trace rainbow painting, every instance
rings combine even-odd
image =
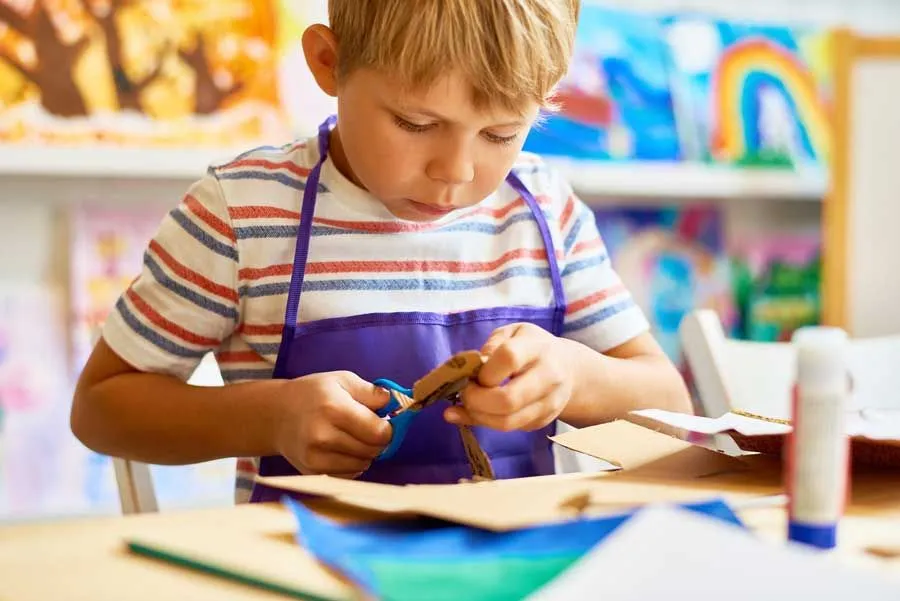
[[[764,38],[756,38],[733,45],[723,53],[714,77],[714,113],[719,117],[712,142],[713,152],[725,161],[738,161],[764,148],[764,130],[759,125],[765,117],[764,93],[777,94],[792,118],[790,125],[796,128],[796,138],[803,156],[818,160],[827,158],[829,144],[827,111],[820,97],[813,74],[795,53],[780,45]]]
[[[668,37],[676,66],[676,94],[681,116],[689,118],[694,136],[695,157],[722,163],[750,166],[795,167],[826,162],[830,149],[829,110],[830,85],[827,46],[829,38],[826,33],[774,26],[756,26],[688,19],[672,19]]]

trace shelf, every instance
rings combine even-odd
[[[605,163],[556,160],[551,161],[571,184],[578,194],[585,197],[634,198],[666,198],[708,200],[717,199],[762,199],[807,201],[818,202],[823,198],[827,186],[826,177],[821,170],[792,171],[775,169],[739,169],[701,164],[673,163]]]
[[[186,149],[102,148],[68,148],[0,146],[0,176],[26,177],[33,176],[59,177],[97,178],[161,179],[191,180],[201,177],[211,163],[232,158],[244,150]]]
[[[796,172],[772,169],[737,169],[698,164],[676,163],[612,163],[584,162],[549,159],[550,163],[558,167],[580,195],[587,197],[631,198],[716,199],[738,198],[819,201],[825,192],[826,182],[821,171]],[[192,180],[203,175],[209,164],[237,156],[241,150],[104,148],[84,149],[0,146],[0,176],[23,178],[37,177],[184,180]]]

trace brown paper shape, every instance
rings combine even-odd
[[[572,450],[583,453],[608,462],[630,472],[634,475],[651,475],[655,477],[679,479],[711,476],[715,474],[747,470],[747,465],[737,458],[694,445],[686,441],[644,428],[623,420],[618,420],[610,423],[571,431],[551,438],[554,442]]]

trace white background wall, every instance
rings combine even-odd
[[[853,334],[861,336],[900,334],[900,276],[900,239],[897,235],[897,225],[900,221],[900,205],[898,201],[897,138],[900,133],[900,114],[896,109],[900,86],[900,65],[896,62],[868,59],[856,69],[853,79],[853,88],[867,92],[854,94],[851,118],[854,125],[849,142],[853,151],[850,167],[850,216],[847,230],[848,248],[847,292],[849,325]]]

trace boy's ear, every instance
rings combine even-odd
[[[337,69],[338,49],[337,38],[331,29],[321,24],[316,24],[307,28],[302,35],[302,46],[307,64],[316,81],[324,93],[333,97],[337,95]]]

